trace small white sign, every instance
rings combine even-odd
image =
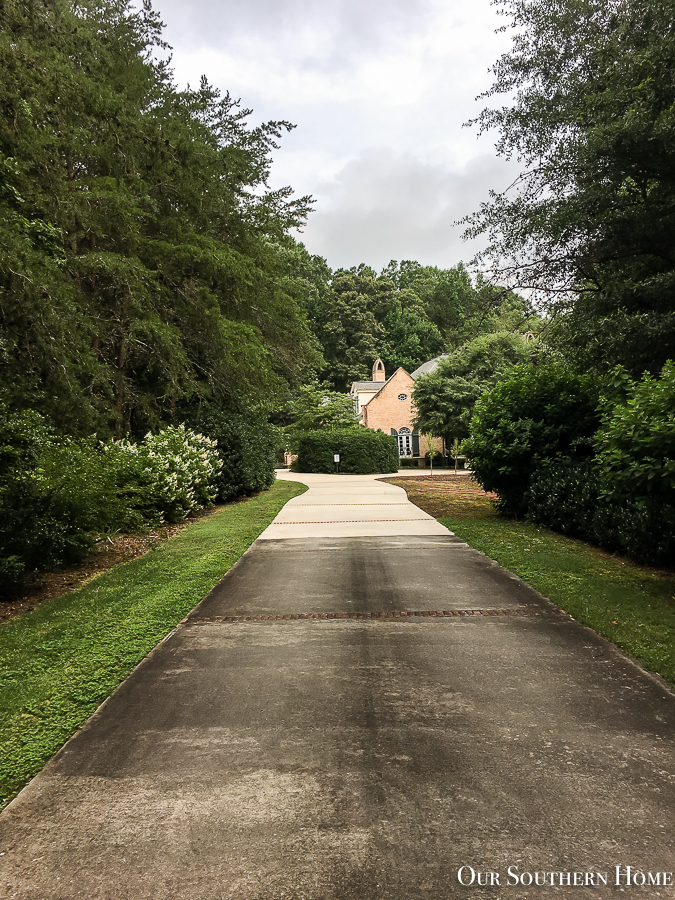
[[[340,455],[336,453],[335,455],[334,453],[334,461],[335,463],[339,463],[340,461]]]

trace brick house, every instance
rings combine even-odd
[[[411,375],[401,366],[387,380],[384,365],[381,359],[376,359],[372,371],[372,382],[353,382],[349,393],[354,403],[355,413],[362,426],[376,430],[380,429],[397,437],[400,457],[423,459],[430,449],[426,436],[420,435],[413,425],[414,411],[412,397],[416,376],[433,370],[438,360],[433,360],[423,365]],[[443,439],[439,438],[431,438],[431,448],[444,453]]]

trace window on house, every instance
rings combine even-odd
[[[408,458],[412,457],[412,437],[410,429],[406,427],[402,427],[398,432],[399,456],[401,458]]]
[[[406,393],[402,393],[398,395],[398,399],[401,401],[403,401],[407,399],[408,395]]]

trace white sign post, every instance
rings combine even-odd
[[[334,456],[334,460],[336,468],[336,474],[340,473],[339,472],[340,453],[335,453]]]

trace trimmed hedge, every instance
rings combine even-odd
[[[364,428],[352,428],[343,430],[306,432],[299,440],[298,457],[292,465],[293,472],[335,473],[334,454],[338,453],[340,457],[339,471],[343,474],[367,474],[396,472],[399,467],[398,443],[394,436]]]
[[[534,523],[548,527],[556,531],[594,543],[611,552],[615,551],[647,564],[672,564],[675,554],[675,507],[667,503],[654,501],[618,490],[610,494],[603,492],[597,462],[559,458],[542,464],[532,475],[529,495],[528,518]]]

